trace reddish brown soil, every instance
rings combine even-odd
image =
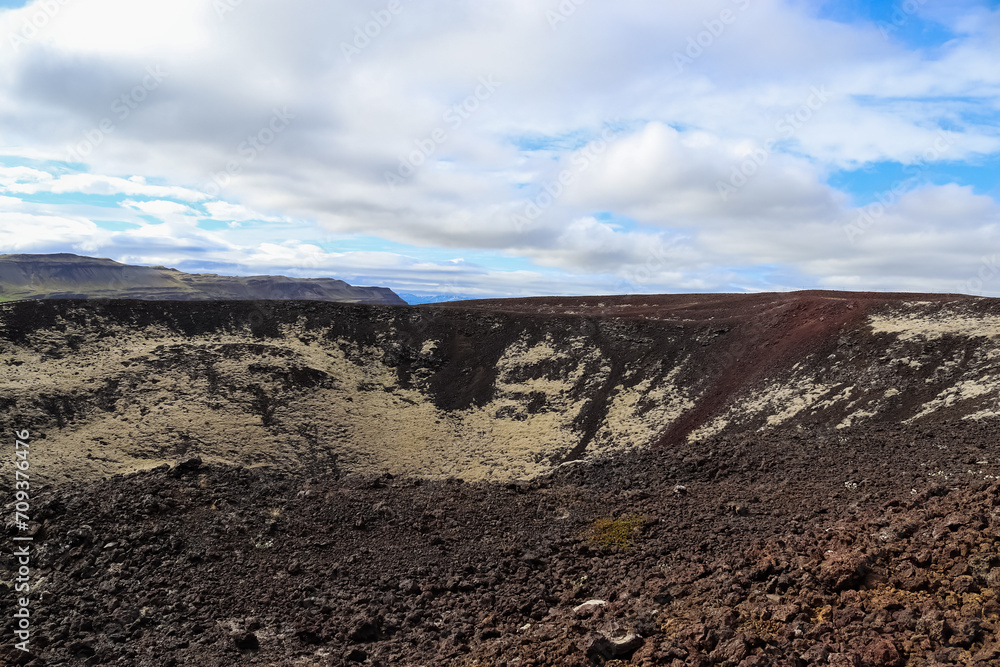
[[[729,323],[751,320],[774,310],[790,306],[794,309],[819,309],[823,307],[854,304],[869,307],[891,305],[909,301],[947,302],[973,300],[977,297],[955,294],[932,294],[805,290],[783,293],[732,294],[728,293],[566,297],[543,297],[473,300],[429,305],[424,308],[445,308],[527,314],[561,315],[569,313],[603,318],[685,320],[700,322],[715,320]]]

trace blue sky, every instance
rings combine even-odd
[[[352,1],[321,7],[299,0],[275,6],[242,2],[87,0],[51,3],[0,2],[0,252],[73,252],[197,271],[327,276],[414,293],[479,296],[781,290],[810,288],[959,292],[1000,295],[1000,278],[990,271],[1000,238],[1000,74],[995,66],[1000,30],[1000,3],[992,0],[877,2],[797,0],[714,0],[684,3],[581,4],[568,13],[558,1],[496,0],[464,5],[428,0],[373,23],[374,4]]]
[[[912,0],[908,2],[888,0],[868,1],[850,0],[823,3],[818,16],[851,25],[873,24],[891,38],[912,48],[929,49],[938,47],[957,36],[947,26],[922,12],[927,6],[929,0]]]

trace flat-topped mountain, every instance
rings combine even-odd
[[[0,300],[117,298],[155,300],[308,300],[395,305],[405,305],[389,288],[352,286],[343,281],[330,278],[305,279],[280,276],[225,276],[213,274],[189,274],[168,267],[127,265],[104,258],[96,258],[65,253],[61,254],[16,254],[0,255]]]

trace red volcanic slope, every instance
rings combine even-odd
[[[519,298],[471,300],[430,304],[426,307],[444,307],[487,310],[495,312],[534,314],[584,314],[603,317],[610,316],[626,319],[638,318],[688,321],[743,320],[760,316],[772,311],[791,308],[796,311],[821,309],[825,306],[847,305],[868,308],[915,301],[948,302],[978,298],[959,294],[943,294],[833,291],[827,290],[804,290],[790,292],[679,294],[594,296],[552,296]]]
[[[792,366],[809,354],[823,350],[843,331],[860,327],[872,312],[910,302],[928,302],[941,305],[979,299],[968,295],[947,294],[854,292],[808,290],[782,293],[730,294],[686,294],[526,298],[477,300],[439,304],[434,306],[527,315],[583,316],[605,319],[674,321],[693,330],[709,327],[720,333],[732,333],[714,354],[723,366],[715,369],[712,387],[697,405],[660,436],[660,445],[674,445],[718,413],[735,394],[752,386],[765,376]]]

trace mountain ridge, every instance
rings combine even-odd
[[[296,278],[266,275],[244,276],[226,276],[215,274],[191,274],[163,266],[146,266],[123,264],[107,258],[81,256],[70,253],[51,254],[0,254],[0,300],[121,298],[151,300],[311,300],[350,303],[405,305],[405,301],[387,288],[350,285],[344,281],[331,278]]]

